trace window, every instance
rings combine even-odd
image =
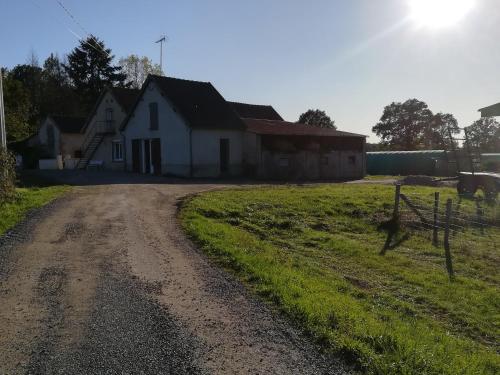
[[[112,160],[115,161],[123,161],[123,146],[121,141],[113,141],[112,144]]]
[[[279,162],[279,166],[282,167],[288,167],[289,165],[289,159],[287,158],[280,158]]]
[[[349,165],[356,165],[356,156],[349,156],[348,159]]]
[[[150,130],[158,130],[159,126],[158,111],[158,104],[156,103],[151,103],[149,104],[150,122]]]
[[[105,112],[106,120],[108,122],[114,121],[113,120],[113,109],[111,108],[107,108]]]

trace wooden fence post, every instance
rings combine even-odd
[[[439,200],[440,194],[439,192],[435,192],[434,197],[434,201],[433,222],[433,244],[434,246],[438,246],[438,237],[439,217],[438,218],[439,211]]]
[[[393,215],[393,220],[396,222],[400,221],[399,220],[399,215],[400,197],[401,185],[399,184],[396,185],[395,194],[395,199]]]
[[[449,240],[450,232],[450,228],[452,212],[452,199],[448,199],[447,202],[446,207],[445,224],[444,245],[446,262],[446,266],[450,279],[453,279],[454,275],[451,256]]]

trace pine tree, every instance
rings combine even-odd
[[[105,47],[104,42],[91,35],[85,40],[81,41],[79,46],[74,49],[68,56],[68,63],[64,67],[70,79],[75,90],[80,97],[85,110],[90,111],[102,90],[108,86],[127,87],[125,74],[122,73],[122,67],[111,65],[114,58],[111,54],[111,50]]]

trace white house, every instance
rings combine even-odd
[[[84,136],[81,146],[81,158],[76,166],[82,169],[87,167],[91,161],[97,163],[105,169],[118,170],[124,170],[125,166],[124,144],[123,137],[120,132],[120,126],[137,99],[140,90],[121,88],[108,88],[102,92],[93,109],[88,117],[82,130]]]
[[[74,158],[79,156],[80,149],[83,138],[81,131],[85,123],[85,118],[81,117],[59,116],[47,116],[42,122],[38,131],[38,137],[37,142],[46,149],[47,154],[46,156],[54,158],[60,155],[64,158]]]
[[[144,84],[138,99],[122,125],[122,133],[126,141],[125,150],[127,170],[144,173],[200,177],[211,177],[241,175],[243,168],[243,140],[245,124],[230,105],[210,83],[185,80],[151,75]]]

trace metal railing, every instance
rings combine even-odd
[[[107,134],[116,132],[115,126],[115,122],[112,120],[105,120],[103,121],[97,121],[92,123],[91,127],[87,132],[87,134],[82,144],[81,152],[83,156],[84,155],[94,137],[99,134]]]

